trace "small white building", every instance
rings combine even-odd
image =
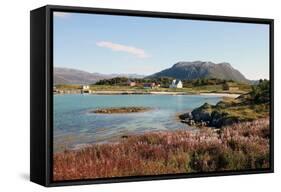
[[[89,88],[89,85],[83,85],[82,88],[82,90],[89,90],[90,86]]]
[[[82,94],[87,93],[91,93],[90,86],[88,85],[83,85],[80,87],[81,93]]]
[[[175,78],[172,82],[172,84],[168,87],[173,88],[183,88],[183,85],[181,80],[177,80]]]

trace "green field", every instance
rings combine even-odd
[[[209,85],[197,86],[185,88],[186,87],[180,88],[165,88],[161,87],[149,88],[144,88],[140,86],[131,86],[111,85],[90,85],[90,90],[93,91],[128,91],[145,92],[149,93],[150,92],[183,92],[192,94],[201,93],[230,93],[241,94],[249,92],[251,90],[251,86],[250,85],[246,85],[236,86],[239,88],[236,90],[224,90],[221,85]],[[69,85],[56,85],[57,90],[71,90],[80,89],[81,85],[73,85],[67,84]]]
[[[251,85],[246,83],[236,82],[232,80],[213,79],[215,78],[206,79],[182,80],[183,88],[169,88],[169,86],[172,82],[174,78],[165,77],[154,79],[149,79],[145,78],[143,79],[120,77],[115,77],[117,78],[107,79],[101,80],[93,84],[89,85],[91,91],[118,91],[123,92],[130,91],[143,93],[156,92],[181,92],[189,94],[204,93],[228,93],[243,94],[251,91]],[[62,84],[60,85],[55,85],[58,90],[77,90],[81,89],[81,85],[69,84]],[[161,86],[156,86],[145,88],[144,85],[149,83],[154,83]],[[129,86],[128,83],[133,82],[136,84],[133,86]]]

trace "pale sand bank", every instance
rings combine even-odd
[[[164,95],[189,95],[193,93],[181,92],[171,92],[157,91],[159,92],[155,91],[151,91],[147,92],[143,91],[92,91],[91,94],[106,94],[110,95],[119,94],[147,94]]]
[[[94,91],[90,94],[107,94],[111,95],[118,94],[146,94],[163,95],[197,95],[214,96],[225,97],[236,98],[240,96],[240,94],[221,93],[204,93],[180,92],[174,92],[156,91],[145,92],[139,91]]]
[[[240,96],[240,94],[236,94],[224,93],[199,93],[199,95],[213,96],[226,97],[232,98],[236,98]]]

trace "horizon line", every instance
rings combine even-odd
[[[153,72],[149,74],[143,74],[135,72],[133,73],[121,73],[115,72],[117,73],[112,73],[94,72],[83,69],[77,68],[66,67],[64,66],[59,66],[53,65],[54,68],[62,68],[76,70],[85,72],[93,74],[109,75],[116,75],[120,74],[127,75],[134,75],[145,76],[149,76],[154,74],[160,72],[160,71]],[[226,61],[216,63],[211,61],[193,60],[195,61],[179,61],[171,65],[171,67],[168,67],[170,68],[177,64],[186,62],[187,63],[197,63],[195,62],[211,63],[216,65],[223,64],[229,64],[234,70],[238,70],[247,80],[254,81],[262,79],[267,79],[267,78],[261,78],[251,79],[247,77],[246,76],[246,75],[236,68],[234,68],[232,64],[230,62],[226,62]],[[168,68],[167,68],[160,70],[162,71]],[[268,78],[269,79],[270,79],[270,74]]]

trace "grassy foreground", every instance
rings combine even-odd
[[[125,176],[148,175],[179,173],[204,172],[231,170],[238,170],[262,168],[269,168],[269,139],[270,134],[269,129],[269,118],[265,118],[254,121],[235,124],[223,128],[218,131],[208,128],[204,128],[197,132],[193,132],[185,130],[165,132],[156,132],[139,135],[130,136],[121,140],[119,143],[98,144],[78,150],[61,152],[53,155],[53,176],[54,181],[67,180],[96,178],[115,177]]]

